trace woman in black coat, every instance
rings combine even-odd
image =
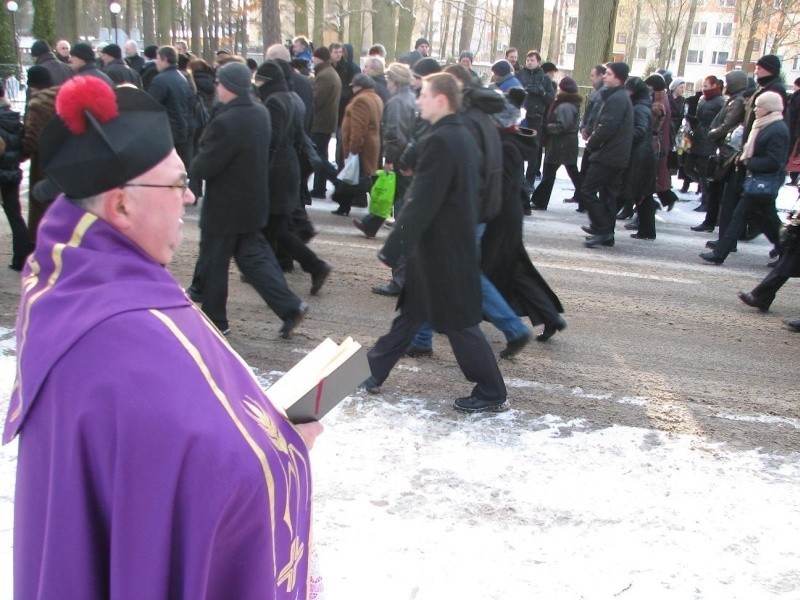
[[[703,81],[702,96],[698,102],[696,114],[688,119],[692,128],[692,145],[684,168],[691,178],[697,182],[702,195],[700,208],[705,209],[708,200],[707,183],[709,157],[716,153],[716,144],[708,138],[712,123],[725,104],[725,98],[721,95],[724,85],[723,81],[714,76],[708,76]]]
[[[558,168],[564,165],[576,191],[580,190],[579,172],[577,167],[578,147],[578,134],[580,119],[580,107],[584,98],[578,93],[578,86],[572,77],[563,77],[558,84],[559,91],[549,109],[544,124],[544,142],[545,146],[544,163],[542,178],[531,199],[532,209],[537,210],[547,210]]]
[[[538,341],[544,342],[566,327],[566,322],[561,315],[563,308],[559,299],[533,265],[523,244],[523,210],[519,199],[522,187],[524,170],[523,164],[532,147],[536,146],[535,138],[515,130],[501,130],[503,153],[503,201],[501,211],[497,218],[487,224],[481,247],[481,266],[483,271],[519,316],[528,316],[534,326],[544,324],[544,332],[537,337]]]
[[[281,66],[273,60],[267,60],[258,69],[255,76],[259,98],[270,112],[272,128],[270,143],[269,178],[269,220],[262,231],[277,255],[285,253],[300,264],[302,269],[311,275],[312,281],[311,294],[317,293],[331,271],[330,265],[318,258],[314,252],[307,247],[294,228],[292,214],[300,204],[300,168],[299,153],[303,151],[305,139],[302,110],[289,90]]]

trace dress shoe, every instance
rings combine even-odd
[[[524,216],[531,216],[532,212],[532,208],[529,206],[524,206],[523,208],[523,212]]]
[[[697,232],[713,232],[714,228],[715,227],[707,225],[704,223],[702,223],[696,226],[690,227],[691,230]]]
[[[689,189],[689,183],[684,183],[680,190],[681,193],[688,193]]]
[[[656,239],[656,235],[652,235],[652,236],[636,233],[630,235],[630,237],[634,239],[647,240],[651,241]]]
[[[372,287],[372,292],[379,295],[392,297],[399,296],[401,290],[400,286],[399,286],[392,281],[387,284]]]
[[[699,205],[694,209],[692,210],[695,212],[707,212],[707,205],[703,203],[702,203]]]
[[[368,232],[360,219],[357,218],[353,220],[354,226],[358,229],[368,238],[375,238],[375,233]]]
[[[575,209],[575,212],[582,213],[586,213],[587,211],[587,209],[580,207],[579,207]]]
[[[673,197],[671,200],[663,202],[662,203],[663,208],[668,212],[672,211],[673,208],[677,197]]]
[[[349,216],[350,210],[351,209],[342,209],[341,207],[337,209],[330,212],[332,214],[340,216]]]
[[[507,399],[504,399],[495,401],[479,398],[472,396],[462,397],[455,400],[453,405],[455,409],[464,412],[475,412],[496,411],[501,410]]]
[[[14,271],[21,272],[23,268],[23,264],[12,263],[8,265],[9,269]]]
[[[704,260],[708,262],[717,265],[722,265],[725,259],[717,255],[715,251],[706,253],[700,253],[699,256]]]
[[[748,292],[739,292],[738,296],[740,300],[749,306],[756,308],[763,312],[767,312],[769,309],[769,304],[758,300],[755,296]]]
[[[531,209],[537,211],[545,211],[548,209],[545,207],[543,207],[539,205],[533,204],[532,203]]]
[[[284,339],[290,339],[293,331],[302,321],[308,312],[308,306],[306,303],[302,303],[298,308],[291,312],[283,320],[283,324],[279,331],[279,336]]]
[[[637,230],[639,225],[638,222],[633,222],[629,223],[626,223],[623,227],[624,229],[629,230]]]
[[[785,319],[784,324],[790,329],[796,332],[800,332],[800,318],[796,318],[798,319],[786,320]]]
[[[716,250],[718,246],[719,240],[710,240],[705,243],[706,248],[713,249],[711,250]],[[732,247],[731,252],[737,252],[737,248],[733,248]]]
[[[771,268],[775,268],[778,264],[780,262],[780,258],[775,260],[767,263],[767,267]]]
[[[552,338],[557,331],[561,331],[566,328],[567,324],[565,320],[559,315],[554,323],[545,324],[544,328],[543,333],[539,335],[536,339],[540,342],[545,342]]]
[[[202,303],[202,295],[194,288],[190,286],[190,287],[185,290],[187,295],[193,302],[198,303]]]
[[[310,295],[316,295],[324,285],[332,270],[331,264],[323,263],[312,277],[312,286],[310,290]]]
[[[779,247],[778,246],[774,246],[769,252],[769,257],[771,258],[775,258],[780,256],[781,255],[781,251]]]
[[[415,346],[412,344],[405,350],[405,355],[412,358],[426,358],[432,356],[432,348],[423,348]]]
[[[524,335],[516,339],[509,341],[504,349],[500,353],[499,355],[501,359],[507,359],[511,358],[520,352],[528,343],[531,337],[529,333],[525,333]]]
[[[313,199],[325,199],[326,197],[326,192],[312,191],[310,193],[310,197]]]
[[[587,237],[585,243],[586,247],[592,248],[610,241],[613,243],[614,239],[614,233],[612,232],[610,233],[602,234],[598,234]]]
[[[376,394],[380,393],[380,385],[374,377],[370,376],[359,385],[358,388],[367,392],[371,394]]]
[[[586,233],[590,235],[597,235],[598,231],[594,229],[591,225],[585,225],[580,228]]]
[[[578,203],[579,201],[574,195],[573,197],[567,198],[566,198],[562,201],[565,203]]]

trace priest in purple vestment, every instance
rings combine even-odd
[[[112,89],[92,78],[76,77],[63,85],[56,100],[57,115],[42,134],[40,157],[48,175],[64,192],[49,209],[40,226],[36,249],[24,269],[17,331],[18,368],[3,437],[5,443],[19,435],[14,534],[14,586],[16,598],[143,598],[307,599],[310,546],[311,487],[308,449],[322,429],[318,424],[294,426],[270,402],[243,360],[186,296],[166,267],[180,241],[184,206],[193,202],[183,164],[173,148],[166,111],[145,94],[135,89]]]

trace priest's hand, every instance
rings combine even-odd
[[[314,444],[316,437],[322,433],[324,428],[320,422],[309,422],[311,423],[297,424],[295,427],[305,443],[309,451],[311,450]]]

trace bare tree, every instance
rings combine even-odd
[[[636,58],[641,22],[641,3],[637,2],[634,2],[633,11],[633,18],[628,29],[627,41],[625,55],[625,60],[631,63]]]
[[[647,0],[649,9],[653,17],[659,39],[659,47],[657,53],[657,58],[660,66],[668,68],[671,61],[672,53],[675,48],[676,41],[679,33],[685,25],[685,21],[689,10],[689,5],[692,0]]]
[[[762,13],[763,5],[763,0],[754,0],[754,3],[752,15],[749,25],[749,27],[746,46],[742,58],[742,63],[745,68],[749,65],[753,52],[753,41],[757,39],[757,34]],[[741,26],[745,26],[743,22]]]
[[[411,47],[416,19],[414,15],[415,4],[414,0],[405,0],[399,7],[399,11],[395,54],[401,54],[407,51]]]
[[[59,39],[78,40],[78,15],[81,8],[81,0],[57,0],[55,5],[56,23],[56,35]]]
[[[205,0],[191,0],[190,22],[191,38],[191,52],[197,56],[201,56],[203,51],[202,42],[202,30],[203,16],[205,12]]]
[[[684,72],[691,38],[693,33],[695,16],[698,3],[698,0],[691,0],[683,41],[681,47],[681,51],[677,67],[675,73],[676,75]]]
[[[155,44],[157,43],[155,28],[155,23],[154,0],[141,0],[143,29],[143,38],[146,45]]]
[[[294,5],[294,14],[295,36],[308,36],[309,29],[308,28],[308,0],[295,0]]]
[[[522,54],[530,49],[541,49],[544,15],[544,0],[513,0],[513,5],[509,46],[517,47]],[[597,1],[592,0],[593,4]]]
[[[458,53],[466,50],[470,50],[472,45],[472,39],[474,32],[475,21],[477,6],[476,0],[465,0],[463,7],[463,12],[462,16],[461,29],[458,46]]]
[[[262,6],[261,15],[262,21],[261,25],[262,37],[261,41],[264,49],[273,44],[282,43],[281,28],[281,22],[279,4],[278,0],[261,0]]]
[[[594,0],[590,2],[585,2],[580,5],[578,23],[575,64],[573,75],[578,82],[585,85],[589,85],[589,74],[592,68],[598,63],[612,58],[614,36],[617,11],[619,0]]]

